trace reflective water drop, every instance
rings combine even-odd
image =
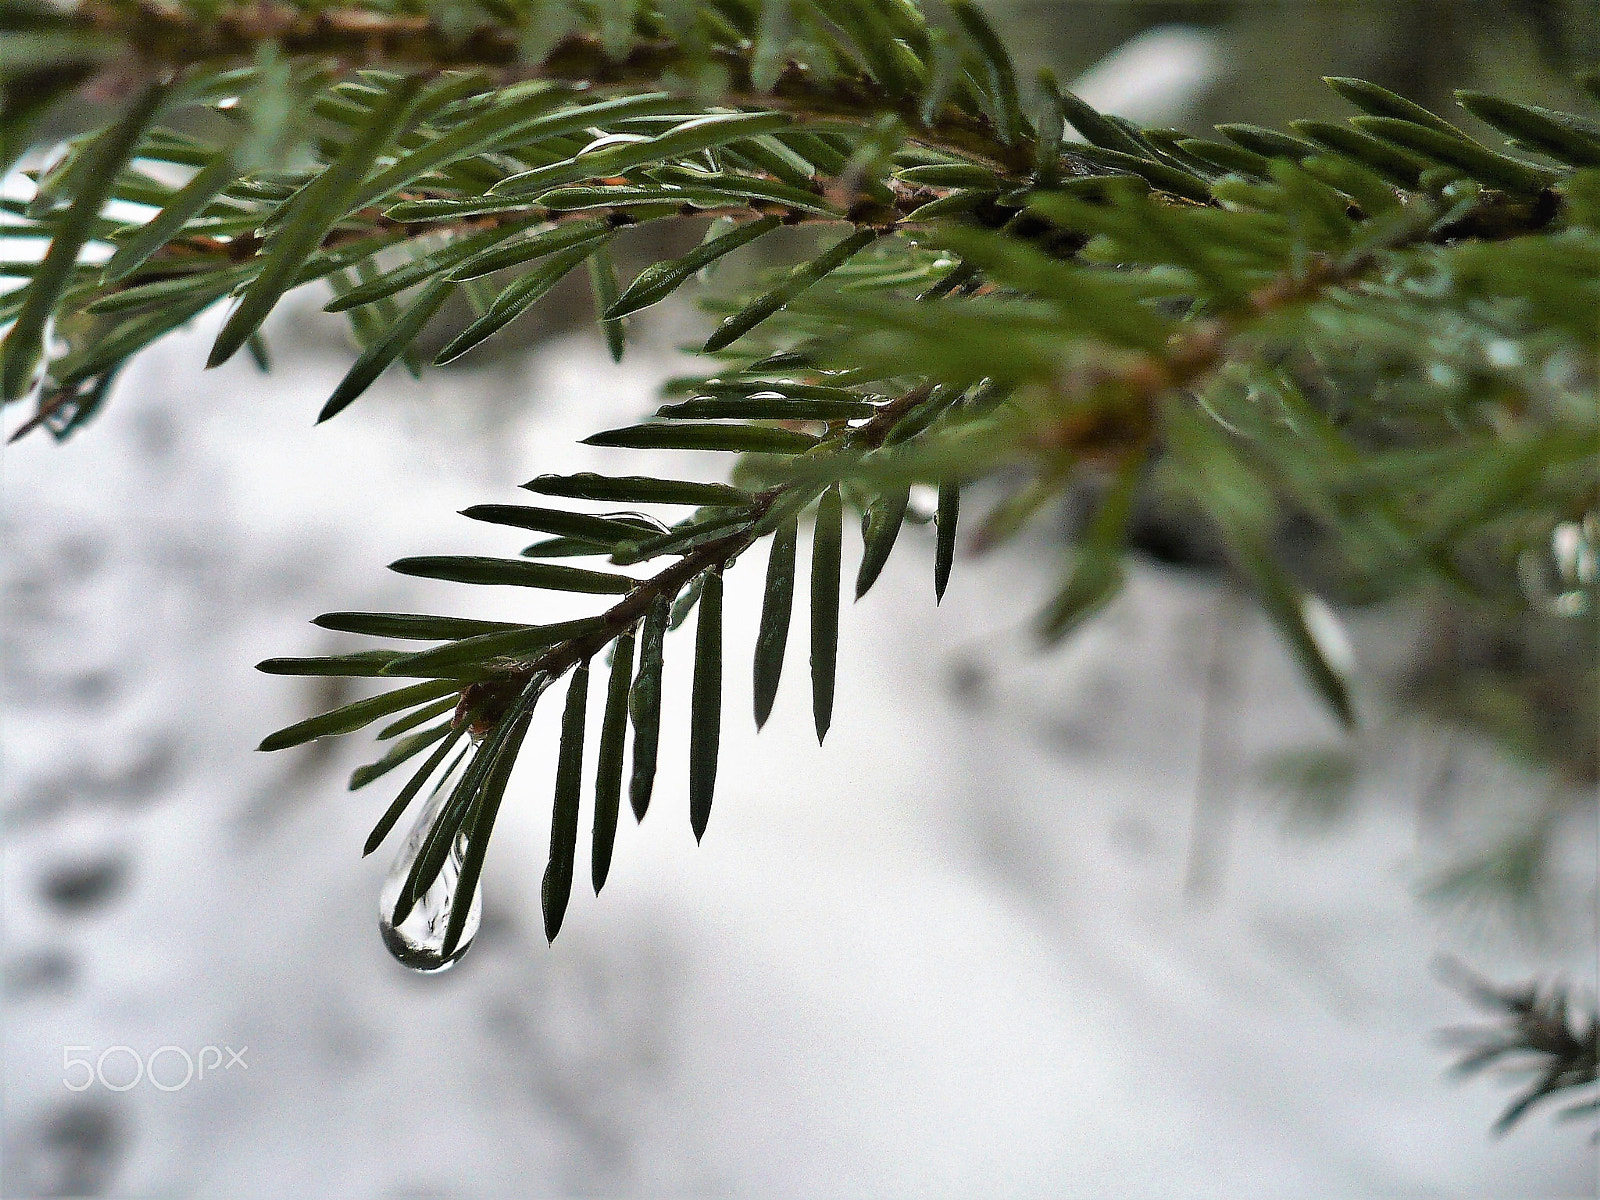
[[[906,518],[917,524],[927,524],[933,520],[938,508],[938,489],[930,485],[916,484],[909,489]]]
[[[1552,530],[1548,551],[1534,549],[1524,550],[1517,560],[1518,573],[1525,596],[1537,607],[1554,615],[1572,617],[1586,613],[1594,602],[1600,583],[1600,514],[1589,513],[1580,521],[1561,522]]]
[[[41,330],[41,351],[32,369],[29,381],[21,398],[25,404],[37,408],[47,403],[45,392],[50,381],[49,366],[53,359],[61,357],[69,349],[56,334],[57,320],[53,313],[47,316]]]
[[[1301,603],[1301,617],[1307,631],[1327,665],[1347,680],[1355,674],[1356,662],[1353,644],[1340,618],[1322,598],[1313,594],[1306,594]]]
[[[475,887],[459,943],[447,958],[442,952],[452,909],[457,900],[456,888],[467,844],[466,833],[458,833],[436,880],[398,925],[392,919],[402,890],[438,816],[454,789],[448,786],[438,789],[424,808],[410,832],[381,889],[379,926],[384,945],[399,963],[419,972],[432,973],[446,970],[465,954],[479,929],[482,905],[481,884]]]

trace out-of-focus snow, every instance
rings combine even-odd
[[[1191,25],[1159,26],[1130,39],[1073,81],[1073,91],[1095,108],[1147,125],[1173,119],[1173,114],[1185,111],[1208,89],[1217,84],[1225,74],[1224,53],[1217,34]]]
[[[1417,803],[1453,743],[1456,809],[1498,805],[1534,785],[1485,751],[1413,722],[1368,742],[1355,811],[1316,836],[1290,829],[1253,779],[1274,751],[1337,739],[1270,632],[1247,607],[1225,624],[1223,750],[1208,761],[1208,895],[1186,899],[1199,740],[1225,589],[1208,577],[1140,570],[1128,596],[1061,653],[1034,656],[1022,628],[1058,566],[1046,535],[960,565],[942,609],[932,605],[930,538],[909,529],[874,593],[845,613],[836,727],[821,750],[810,733],[802,598],[777,709],[759,738],[750,724],[749,666],[764,552],[729,574],[725,724],[718,797],[704,846],[694,847],[684,793],[689,630],[669,642],[667,715],[658,795],[642,828],[625,821],[606,894],[595,901],[580,877],[560,940],[544,945],[536,903],[548,832],[556,700],[546,700],[512,784],[487,869],[484,931],[463,963],[444,977],[416,978],[386,959],[376,932],[376,892],[395,841],[364,862],[358,848],[395,787],[345,793],[347,770],[373,755],[368,735],[269,757],[252,751],[262,734],[339,698],[321,681],[259,676],[259,658],[354,645],[304,623],[320,611],[363,607],[550,618],[577,608],[542,594],[430,584],[386,574],[382,564],[411,552],[515,553],[517,535],[453,517],[467,503],[516,499],[515,485],[544,470],[636,470],[642,457],[575,446],[575,438],[645,412],[664,354],[614,369],[587,338],[568,339],[516,365],[386,381],[346,416],[314,430],[310,421],[347,361],[330,350],[290,356],[269,380],[240,364],[200,372],[210,327],[167,341],[131,366],[103,418],[63,447],[36,436],[5,455],[6,965],[5,1193],[264,1198],[666,1196],[1591,1197],[1597,1153],[1585,1129],[1534,1117],[1500,1141],[1487,1134],[1506,1092],[1448,1081],[1436,1031],[1474,1015],[1429,972],[1442,950],[1509,977],[1554,966],[1593,981],[1594,829],[1578,829],[1541,937],[1516,939],[1419,904],[1416,884],[1448,849],[1447,831]],[[62,1050],[246,1047],[248,1064],[172,1091],[65,1087]],[[1381,658],[1397,633],[1383,622],[1355,628],[1358,653]]]

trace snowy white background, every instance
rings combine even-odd
[[[126,371],[107,412],[66,447],[37,435],[4,453],[4,1195],[420,1200],[596,1196],[1594,1197],[1598,1169],[1588,1127],[1552,1125],[1539,1114],[1496,1141],[1488,1135],[1505,1089],[1446,1079],[1437,1031],[1476,1014],[1431,972],[1441,953],[1506,979],[1558,971],[1593,986],[1597,838],[1592,808],[1558,832],[1562,853],[1538,921],[1445,912],[1417,898],[1438,867],[1516,823],[1543,786],[1456,735],[1367,701],[1355,805],[1338,820],[1310,823],[1260,783],[1280,751],[1339,744],[1268,628],[1213,577],[1154,569],[1065,650],[1034,654],[1024,632],[1032,608],[1050,592],[1060,543],[1048,528],[980,561],[962,562],[942,607],[931,604],[931,544],[910,529],[872,595],[845,614],[839,699],[828,745],[810,735],[802,599],[772,720],[758,738],[746,715],[762,552],[729,576],[725,729],[717,800],[704,846],[687,827],[685,745],[689,630],[669,642],[662,770],[651,814],[637,829],[625,817],[605,894],[588,896],[582,870],[560,940],[539,933],[557,703],[547,698],[503,810],[487,871],[484,930],[455,971],[422,979],[387,959],[376,933],[376,893],[398,835],[370,861],[358,849],[397,784],[344,790],[349,769],[373,756],[370,738],[341,739],[276,756],[252,751],[265,732],[346,698],[322,681],[261,676],[251,669],[275,654],[330,652],[355,643],[305,623],[333,608],[466,612],[531,620],[564,616],[558,598],[407,581],[380,568],[406,553],[515,553],[517,538],[452,514],[471,502],[516,501],[515,486],[542,470],[640,470],[642,457],[574,445],[577,438],[648,412],[655,381],[675,367],[658,343],[615,369],[587,335],[484,369],[384,379],[371,395],[328,427],[309,428],[350,351],[312,326],[304,302],[269,325],[283,360],[269,380],[241,363],[200,371],[216,320],[155,348]],[[1157,123],[1220,74],[1219,48],[1205,34],[1161,29],[1131,42],[1074,86],[1093,104]],[[70,1091],[63,1049],[93,1059],[112,1047],[242,1048],[247,1064],[165,1091]],[[1364,671],[1379,679],[1403,659],[1412,631],[1403,613],[1363,619],[1353,627]],[[113,1084],[132,1075],[127,1050],[105,1066]],[[176,1051],[163,1051],[160,1080],[182,1076]]]
[[[809,729],[802,599],[775,716],[758,738],[750,724],[749,673],[763,552],[729,575],[724,757],[709,834],[695,849],[684,798],[688,630],[671,640],[661,783],[642,828],[625,819],[610,882],[598,902],[579,881],[561,938],[546,948],[537,916],[558,705],[547,699],[509,793],[487,869],[485,929],[461,967],[439,978],[414,977],[387,959],[376,934],[376,893],[394,842],[364,862],[358,848],[394,787],[347,794],[343,778],[373,745],[360,737],[270,757],[252,752],[262,734],[337,699],[322,682],[255,674],[259,658],[353,645],[304,622],[341,607],[555,616],[552,598],[405,580],[381,569],[403,553],[516,552],[517,536],[452,516],[468,503],[516,499],[515,486],[541,470],[635,470],[637,457],[574,446],[575,438],[644,413],[669,358],[658,347],[615,369],[586,334],[476,372],[388,379],[345,417],[313,431],[311,418],[349,359],[329,337],[288,355],[269,380],[244,363],[202,373],[208,324],[138,359],[102,418],[64,447],[34,436],[5,454],[5,1194],[255,1198],[658,1196],[1578,1197],[1595,1195],[1596,1152],[1585,1128],[1534,1117],[1502,1140],[1487,1134],[1508,1093],[1448,1079],[1436,1031],[1475,1016],[1429,969],[1447,951],[1505,979],[1554,968],[1593,983],[1593,810],[1567,832],[1556,896],[1537,935],[1419,903],[1418,882],[1537,783],[1424,722],[1387,720],[1366,742],[1355,810],[1319,831],[1294,822],[1257,780],[1274,752],[1337,739],[1266,626],[1208,576],[1143,569],[1127,597],[1063,652],[1035,656],[1024,623],[1058,567],[1049,531],[959,567],[943,607],[931,604],[931,538],[909,529],[877,589],[845,615],[836,728],[820,751]],[[172,1092],[65,1088],[62,1047],[199,1048],[248,1047],[247,1064]],[[1212,887],[1186,897],[1206,682],[1216,660],[1224,677],[1202,829]],[[1380,675],[1404,653],[1403,617],[1355,623],[1363,664]]]

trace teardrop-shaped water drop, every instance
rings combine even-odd
[[[436,880],[397,925],[392,919],[402,891],[433,826],[454,789],[445,786],[436,791],[414,824],[380,891],[379,929],[385,946],[399,963],[418,972],[433,973],[446,970],[464,955],[472,943],[481,922],[481,884],[474,887],[469,910],[458,944],[448,957],[442,952],[452,909],[458,901],[457,886],[467,845],[465,832],[458,832]]]

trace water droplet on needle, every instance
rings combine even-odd
[[[457,896],[457,885],[467,845],[466,832],[458,832],[437,878],[397,925],[392,919],[402,891],[434,825],[454,789],[445,786],[436,791],[415,822],[380,891],[379,929],[385,946],[399,963],[418,972],[433,973],[446,970],[464,955],[472,943],[481,922],[482,895],[481,882],[467,901],[471,905],[458,944],[447,958],[442,951],[453,906],[463,898]]]

